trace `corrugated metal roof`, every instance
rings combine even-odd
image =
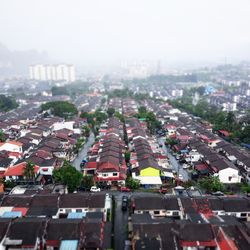
[[[77,250],[78,244],[78,240],[63,240],[62,242],[61,240],[60,250]]]
[[[22,212],[20,211],[7,211],[9,212],[4,212],[2,216],[0,217],[5,218],[11,218],[22,217]]]
[[[68,214],[67,218],[70,219],[81,219],[85,217],[86,217],[86,212],[72,212]]]

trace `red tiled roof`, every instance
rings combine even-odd
[[[20,211],[22,214],[22,216],[25,216],[28,210],[28,208],[24,207],[15,207],[11,210],[14,211]]]
[[[11,167],[8,167],[4,174],[4,176],[23,176],[24,169],[27,163],[25,162],[23,162],[21,163]],[[34,167],[35,173],[37,173],[39,169],[39,166],[35,165]]]
[[[97,162],[87,162],[84,167],[84,169],[96,169],[97,167]]]

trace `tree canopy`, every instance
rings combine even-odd
[[[41,105],[42,112],[43,111],[45,111],[50,110],[53,115],[65,118],[66,119],[78,114],[77,107],[76,109],[75,105],[66,101],[52,101],[54,102],[49,102]]]
[[[63,166],[61,168],[53,170],[53,177],[55,180],[57,182],[67,186],[70,193],[74,192],[81,184],[83,175],[77,170],[68,162],[65,161]]]
[[[18,107],[18,105],[15,99],[14,98],[3,95],[0,95],[0,111],[6,112],[10,110],[14,109]]]
[[[33,180],[35,176],[35,164],[33,162],[29,161],[28,161],[23,171],[23,174],[27,180]]]

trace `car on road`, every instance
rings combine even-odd
[[[165,194],[168,193],[168,189],[166,187],[162,187],[159,189],[159,193]]]
[[[184,180],[183,175],[181,174],[179,174],[178,177],[179,180]]]
[[[127,187],[123,186],[122,186],[118,189],[122,192],[131,192],[131,189]]]
[[[190,166],[187,164],[185,163],[182,165],[183,169],[188,169]]]
[[[128,197],[127,196],[123,196],[122,199],[122,207],[121,205],[122,211],[127,211],[128,205]]]
[[[101,189],[95,186],[92,186],[90,189],[91,192],[100,192],[101,190]]]

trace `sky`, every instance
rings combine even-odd
[[[250,59],[250,0],[10,0],[6,1],[0,0],[0,42],[12,50],[24,50],[35,49],[48,52],[50,58],[63,62],[81,64],[87,63],[94,64],[111,64],[117,62],[129,60],[144,60],[173,62],[190,61],[223,61],[225,57],[239,60]]]

